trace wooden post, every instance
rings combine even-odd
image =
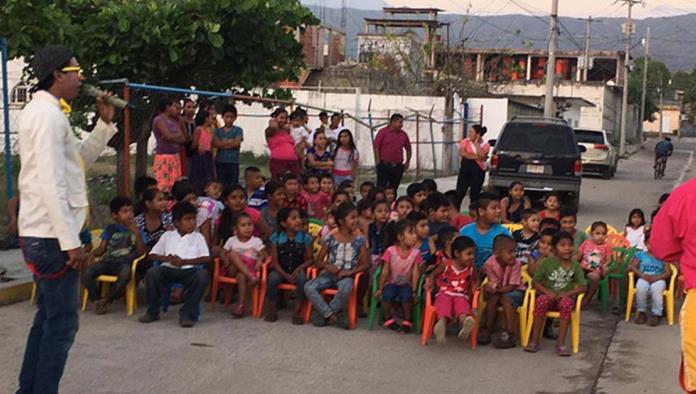
[[[420,178],[420,159],[419,155],[420,139],[419,133],[420,125],[420,117],[419,113],[416,112],[416,165],[416,172],[415,179],[417,182]]]
[[[126,106],[123,111],[124,125],[124,137],[123,139],[124,159],[123,195],[130,197],[130,148],[130,110],[129,106]],[[124,86],[123,99],[128,102],[130,98],[129,95],[130,95],[128,83],[126,82]]]

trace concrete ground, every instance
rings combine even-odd
[[[363,319],[355,331],[290,325],[288,310],[281,312],[281,320],[272,324],[249,318],[234,321],[227,311],[209,312],[207,304],[202,308],[201,322],[194,329],[182,329],[177,324],[176,306],[161,321],[145,326],[125,316],[123,305],[118,303],[108,315],[96,316],[90,311],[81,314],[81,327],[70,355],[61,387],[64,393],[187,393],[191,392],[340,393],[360,391],[390,392],[487,393],[678,393],[679,334],[677,326],[662,325],[655,328],[620,322],[617,316],[592,311],[584,312],[582,318],[580,352],[572,357],[561,359],[553,354],[553,342],[544,339],[540,353],[528,355],[519,348],[507,350],[480,347],[474,351],[450,334],[447,346],[422,346],[415,335],[395,334],[379,328],[369,332]],[[665,179],[656,182],[652,178],[652,152],[641,151],[621,163],[617,177],[611,181],[588,177],[583,180],[580,220],[583,226],[599,218],[621,227],[631,207],[641,207],[648,214],[654,207],[660,194],[670,190],[675,183],[690,177],[692,152],[696,147],[696,140],[682,140],[676,143],[679,150],[669,162]],[[1,307],[0,332],[0,393],[15,391],[26,334],[35,309],[27,302]]]

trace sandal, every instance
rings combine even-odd
[[[401,332],[408,334],[412,332],[412,330],[413,326],[411,322],[407,320],[403,320],[401,324]]]
[[[461,328],[458,334],[459,339],[464,339],[468,338],[472,330],[475,323],[475,321],[472,316],[467,316],[462,323]]]
[[[559,356],[563,357],[567,357],[571,356],[571,354],[565,346],[556,346],[556,354]]]
[[[386,321],[383,326],[392,330],[397,331],[400,329],[400,325],[393,319],[390,319]]]
[[[233,310],[232,314],[234,318],[243,318],[245,314],[245,306],[242,304],[238,304],[236,308]]]
[[[531,353],[535,353],[539,351],[539,347],[538,343],[532,342],[530,342],[524,350],[527,352]]]

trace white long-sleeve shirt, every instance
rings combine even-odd
[[[21,166],[18,182],[21,198],[18,222],[19,236],[24,237],[57,238],[63,251],[74,249],[81,246],[79,235],[87,215],[88,201],[85,178],[85,170],[93,164],[117,130],[113,124],[106,124],[100,118],[95,128],[84,141],[80,141],[73,133],[68,120],[61,108],[58,99],[46,91],[34,92],[32,99],[21,112],[18,131]]]

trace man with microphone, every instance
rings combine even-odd
[[[21,167],[18,182],[21,198],[18,225],[21,246],[27,266],[33,273],[37,288],[37,311],[29,333],[20,376],[18,393],[57,393],[69,351],[78,329],[79,268],[87,259],[78,235],[88,214],[88,201],[84,170],[94,163],[117,129],[113,124],[114,107],[106,103],[103,96],[96,99],[99,118],[96,126],[86,139],[81,141],[74,135],[66,115],[70,112],[69,102],[79,94],[83,79],[80,66],[70,50],[62,45],[52,45],[36,51],[30,63],[35,77],[38,81],[31,100],[22,111],[18,124],[19,148]]]

